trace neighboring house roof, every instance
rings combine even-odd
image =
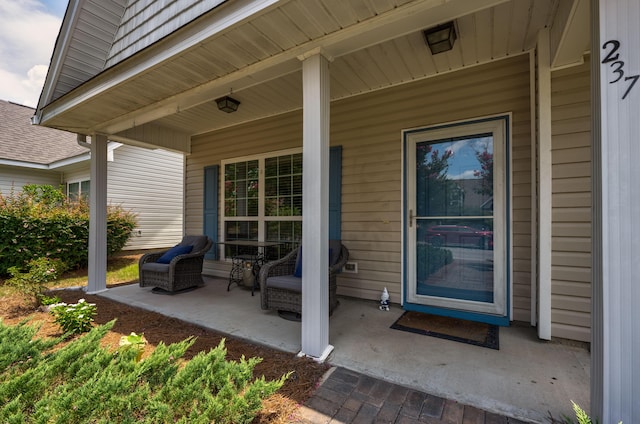
[[[46,165],[88,153],[88,149],[79,145],[77,141],[76,134],[59,130],[31,124],[31,119],[36,109],[6,101],[0,99],[0,162],[20,162],[29,164]]]

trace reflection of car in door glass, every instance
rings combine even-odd
[[[478,247],[484,249],[493,249],[493,233],[492,231],[473,228],[469,226],[455,225],[438,225],[427,228],[427,242],[436,247],[445,246],[472,247]]]

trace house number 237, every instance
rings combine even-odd
[[[620,56],[618,52],[621,44],[619,40],[609,40],[603,44],[603,49],[609,51],[602,61],[602,65],[609,63],[613,71],[612,71],[616,78],[608,83],[612,84],[624,81],[631,81],[622,97],[623,101],[626,98],[640,77],[640,75],[625,76],[625,61],[619,60]]]

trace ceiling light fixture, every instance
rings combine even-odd
[[[453,20],[452,21],[433,28],[425,30],[423,32],[425,40],[433,55],[447,51],[452,49],[457,36]]]
[[[237,111],[240,102],[228,96],[225,96],[220,98],[216,99],[216,102],[218,109],[227,113],[231,113]]]

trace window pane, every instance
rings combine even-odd
[[[225,165],[225,216],[258,216],[258,211],[257,203],[259,194],[259,182],[258,184],[259,169],[257,160],[245,162],[241,162]]]
[[[258,221],[225,221],[225,240],[229,241],[236,240],[258,240]],[[229,257],[241,254],[248,254],[255,250],[255,247],[245,246],[237,246],[225,245],[225,255]]]
[[[266,223],[266,240],[281,242],[281,245],[276,246],[265,249],[265,254],[268,259],[274,259],[283,256],[295,248],[300,244],[302,237],[302,223],[299,221],[270,221]]]
[[[90,181],[88,180],[81,182],[80,189],[81,196],[88,199],[90,195]]]
[[[294,153],[292,163],[293,161],[293,169],[292,173],[295,174],[302,174],[303,170],[302,159],[302,153],[298,153],[300,154],[295,154]]]
[[[291,178],[288,174],[287,176],[281,176],[278,181],[278,194],[281,196],[286,196],[291,195]]]
[[[278,186],[277,182],[277,178],[273,177],[270,177],[265,179],[265,196],[269,197],[276,196],[277,196],[277,190]]]
[[[77,200],[78,199],[79,191],[80,184],[77,182],[73,183],[69,183],[68,186],[68,195],[69,199],[73,200]]]
[[[302,214],[303,208],[302,210],[303,200],[302,195],[298,195],[300,196],[293,196],[292,199],[292,216],[302,216]]]
[[[225,201],[225,216],[237,216],[236,213],[235,200],[231,199]]]
[[[278,172],[277,164],[278,162],[278,158],[268,158],[266,159],[265,160],[265,177],[272,177],[277,176]]]
[[[301,200],[299,203],[297,198],[294,201],[294,195],[297,197],[302,197],[302,154],[296,154],[294,155],[285,155],[277,158],[277,169],[275,160],[267,160],[267,174],[270,176],[265,179],[265,216],[301,216]]]
[[[278,168],[279,175],[290,175],[292,171],[292,158],[291,154],[286,156],[282,156],[278,158],[278,164],[279,170]]]
[[[292,181],[292,194],[297,195],[301,195],[302,193],[302,175],[294,175]]]

